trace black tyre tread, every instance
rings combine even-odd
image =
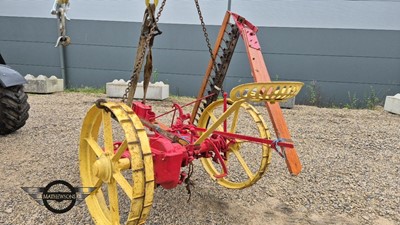
[[[25,93],[23,89],[23,85],[19,85],[6,88],[0,86],[0,135],[4,135],[9,134],[17,130],[25,125],[26,121],[29,117],[29,112],[30,106],[27,101],[28,97],[26,93]]]

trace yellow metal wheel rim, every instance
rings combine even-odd
[[[95,187],[96,189],[85,200],[90,213],[96,224],[121,224],[121,217],[125,219],[127,224],[143,224],[150,213],[152,205],[154,190],[154,176],[152,156],[147,134],[140,120],[128,106],[123,103],[108,102],[102,104],[105,109],[100,109],[94,106],[89,110],[84,120],[81,132],[79,153],[80,173],[83,187]],[[130,203],[128,215],[120,214],[119,201],[122,197],[128,198]],[[113,140],[113,133],[116,128],[120,128],[125,139],[123,140]],[[126,158],[120,158],[126,148],[128,148],[131,156],[130,160]],[[114,141],[123,141],[117,152],[114,153]],[[128,172],[133,174],[126,178]],[[113,119],[111,115],[115,116],[116,122]],[[118,185],[120,188],[120,193],[118,193]]]
[[[230,147],[228,153],[229,158],[225,161],[228,167],[228,176],[216,180],[215,175],[221,174],[221,170],[218,165],[210,158],[202,158],[201,161],[207,173],[219,184],[225,187],[233,189],[242,189],[250,186],[257,182],[262,177],[271,161],[271,149],[266,145],[257,144],[258,150],[252,149],[250,154],[258,154],[258,161],[249,163],[254,163],[253,167],[249,168],[248,162],[241,151],[244,143],[237,139],[238,143]],[[245,102],[243,102],[238,109],[232,112],[228,119],[230,123],[227,131],[233,133],[238,133],[238,121],[240,121],[242,116],[245,116],[253,120],[255,127],[258,133],[258,137],[270,139],[270,134],[265,122],[258,111],[251,105]],[[218,115],[220,115],[223,107],[223,100],[219,100],[209,105],[203,112],[198,122],[198,126],[202,128],[212,127],[213,122],[218,121]],[[234,159],[232,157],[236,158],[235,160],[240,168],[246,174],[242,180],[236,180],[232,179],[232,168],[229,168],[230,164]],[[228,103],[234,107],[233,102],[229,98]],[[223,129],[221,124],[216,130],[222,131]]]

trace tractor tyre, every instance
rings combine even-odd
[[[27,101],[28,97],[26,93],[25,93],[23,89],[23,85],[19,85],[8,87],[2,87],[0,84],[0,135],[6,135],[14,132],[24,126],[29,116],[28,112],[31,107]]]

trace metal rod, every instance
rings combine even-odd
[[[63,88],[66,89],[68,84],[67,79],[67,75],[65,65],[65,56],[64,47],[66,47],[62,44],[60,44],[61,38],[60,40],[61,37],[65,38],[65,20],[64,20],[66,16],[65,14],[66,12],[64,8],[61,9],[61,13],[58,12],[59,8],[57,8],[61,5],[58,5],[57,0],[55,0],[50,14],[57,15],[57,19],[58,35],[58,39],[55,47],[59,47],[60,68],[61,72],[61,77],[63,80]],[[69,6],[64,4],[63,3],[64,7],[68,7]],[[60,28],[63,27],[63,29]]]
[[[243,140],[251,142],[253,142],[261,144],[265,144],[270,145],[274,143],[274,140],[267,139],[250,136],[239,134],[214,130],[214,131],[211,132],[214,134],[220,135],[226,138],[230,138]],[[294,146],[294,144],[288,141],[283,141],[279,142],[276,142],[276,145],[282,147],[293,148]],[[202,132],[206,132],[207,130],[206,128],[202,128],[196,127],[195,130],[198,131]]]
[[[194,101],[188,103],[180,107],[183,108],[195,103],[207,98],[212,96],[216,93],[212,93],[212,94],[205,96],[199,99],[197,99]],[[155,119],[156,119],[172,112],[174,112],[174,114],[177,109],[175,108],[162,114],[155,117]]]
[[[231,11],[231,0],[228,0],[228,11]]]
[[[227,110],[227,97],[228,95],[225,91],[223,94],[223,112],[226,112]],[[225,119],[223,123],[223,126],[224,132],[227,132],[227,120]]]

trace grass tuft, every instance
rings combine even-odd
[[[87,87],[71,88],[69,88],[64,91],[67,92],[73,92],[86,93],[101,94],[105,94],[106,92],[105,87],[96,88],[94,87],[89,87],[85,86]]]

